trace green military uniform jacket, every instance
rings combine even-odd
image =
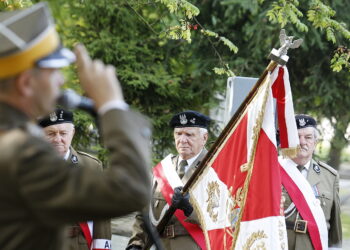
[[[176,236],[173,238],[161,237],[164,247],[168,250],[177,250],[181,249],[185,250],[200,249],[200,248],[189,234],[186,235]],[[156,220],[160,220],[163,209],[167,204],[167,203],[161,192],[161,190],[157,189],[157,182],[154,182],[152,190],[153,192],[152,201],[150,205],[150,217],[152,217]],[[136,214],[132,235],[129,241],[128,246],[134,245],[139,246],[143,248],[147,239],[147,235],[144,229],[144,223],[142,218],[140,214]],[[207,149],[203,149],[202,151],[195,161],[189,167],[182,179],[183,183],[185,184],[198,166],[201,161],[207,153]],[[167,225],[172,225],[182,231],[186,230],[178,220],[174,214]],[[187,219],[188,222],[199,224],[195,211],[193,211],[191,215]],[[179,156],[175,156],[172,158],[174,169],[178,164]]]
[[[320,200],[321,206],[325,216],[328,230],[328,241],[329,247],[341,247],[342,237],[342,231],[340,217],[339,183],[339,176],[336,170],[324,163],[312,160],[307,175],[307,180],[314,191],[316,197]],[[298,233],[287,226],[288,245],[288,249],[292,250],[296,249],[297,250],[301,249],[305,250],[314,249],[309,236],[308,233]],[[286,224],[293,225],[297,217],[298,212],[296,208],[286,220]],[[283,187],[283,195],[285,198],[284,208],[285,212],[292,202],[286,190]],[[286,218],[288,214],[285,214]]]
[[[150,177],[149,173],[150,151],[150,134],[149,123],[141,116],[132,112],[114,109],[108,111],[99,119],[102,130],[101,135],[109,152],[109,160],[110,166],[104,171],[88,168],[76,168],[73,163],[65,161],[57,154],[55,149],[42,138],[42,130],[28,120],[25,114],[7,104],[0,103],[0,215],[0,249],[5,250],[30,250],[37,249],[54,250],[61,249],[63,238],[63,232],[64,226],[78,221],[101,220],[123,215],[140,209],[146,205],[150,199]]]
[[[76,151],[70,146],[70,154],[66,160],[72,162],[74,167],[88,167],[93,169],[97,169],[101,171],[103,170],[101,162],[96,158],[86,153],[80,151]],[[80,228],[78,223],[74,223],[72,226],[67,228],[67,235],[66,242],[67,240],[66,247],[67,250],[90,250],[86,239],[81,231],[76,234],[74,233],[76,228]],[[111,240],[112,235],[111,232],[111,223],[109,219],[105,220],[101,220],[93,221],[93,232],[92,239],[104,239]]]

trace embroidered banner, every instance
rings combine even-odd
[[[190,189],[191,195],[194,199],[193,203],[200,218],[208,249],[218,250],[223,249],[252,249],[256,248],[275,249],[284,249],[288,247],[285,221],[281,204],[281,182],[276,143],[276,134],[274,118],[274,111],[270,75],[268,75],[252,100],[244,110],[234,128],[230,130],[222,144],[210,159],[202,174]]]

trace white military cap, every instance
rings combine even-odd
[[[9,12],[0,12],[0,78],[4,78],[13,76],[23,71],[36,66],[44,68],[60,68],[66,66],[75,60],[74,54],[69,50],[60,46],[60,41],[49,9],[46,3],[41,2],[26,9]]]

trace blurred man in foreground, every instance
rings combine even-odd
[[[102,130],[101,135],[109,152],[109,168],[103,172],[89,168],[75,168],[74,163],[64,160],[49,143],[44,140],[42,131],[34,122],[37,117],[46,115],[54,110],[60,87],[64,81],[59,69],[73,61],[74,55],[68,50],[60,47],[59,39],[46,4],[40,3],[22,11],[0,13],[0,192],[0,248],[6,250],[60,249],[62,244],[62,231],[65,225],[72,222],[105,219],[126,214],[144,207],[150,199],[150,180],[148,170],[150,129],[147,121],[141,116],[130,111],[124,101],[120,85],[116,77],[114,68],[99,61],[92,61],[83,46],[76,46],[77,67],[81,85],[89,97],[94,100]]]

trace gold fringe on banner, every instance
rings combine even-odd
[[[285,148],[280,150],[281,154],[283,157],[284,158],[289,158],[291,159],[296,157],[300,149],[300,145],[296,146],[298,147],[292,148]]]

